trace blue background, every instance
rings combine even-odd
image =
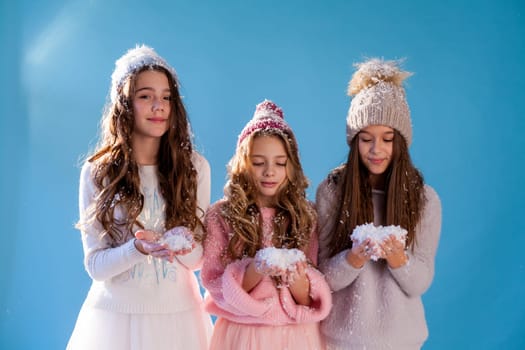
[[[57,1],[0,1],[1,78],[0,93],[1,234],[0,275],[0,349],[64,349],[91,281],[83,269],[80,236],[73,226],[77,218],[79,161],[97,141],[98,124],[116,59],[136,43],[146,43],[154,48],[177,69],[198,145],[212,166],[212,202],[221,197],[226,174],[225,165],[233,153],[237,135],[262,99],[270,98],[280,105],[298,137],[304,169],[311,181],[309,195],[312,200],[317,186],[331,168],[346,160],[345,119],[349,101],[345,90],[355,62],[376,56],[392,59],[406,57],[405,67],[416,74],[408,80],[407,92],[414,124],[413,160],[440,195],[443,207],[443,225],[433,285],[424,296],[430,336],[423,349],[525,349],[524,187],[523,182],[525,107],[525,6],[523,0],[361,1],[189,1]]]

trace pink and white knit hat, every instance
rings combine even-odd
[[[266,99],[257,105],[252,119],[249,121],[240,134],[238,138],[237,146],[239,146],[247,137],[255,132],[261,131],[268,132],[272,131],[292,133],[291,129],[284,119],[284,115],[282,109],[273,102]]]

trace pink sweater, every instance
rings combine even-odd
[[[329,287],[322,274],[316,268],[308,267],[306,272],[310,282],[310,295],[313,301],[310,307],[296,304],[288,288],[277,288],[273,281],[270,277],[265,276],[257,286],[248,293],[241,287],[245,270],[253,258],[247,257],[231,262],[225,267],[222,258],[227,246],[231,229],[220,213],[223,201],[219,201],[210,208],[206,215],[205,221],[207,236],[204,245],[204,261],[201,273],[202,282],[207,291],[205,302],[206,310],[210,313],[238,323],[249,324],[280,325],[318,322],[327,316],[331,307],[331,295]],[[271,225],[275,211],[271,208],[262,208],[261,215],[263,222],[263,233],[267,237],[272,234]],[[306,255],[315,265],[317,261],[318,243],[315,228],[312,233],[309,249]]]

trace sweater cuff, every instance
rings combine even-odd
[[[263,300],[261,301],[255,299],[242,288],[242,284],[246,268],[251,262],[252,258],[245,258],[229,264],[224,272],[223,277],[222,289],[225,302],[246,313],[246,315],[257,317],[261,316],[269,310],[270,306],[268,302]]]
[[[123,245],[123,254],[131,261],[139,262],[140,261],[145,258],[147,258],[148,255],[142,253],[137,249],[135,245],[135,240],[137,239],[131,239]]]
[[[317,322],[323,320],[327,316],[331,309],[332,305],[332,297],[330,289],[322,273],[312,267],[308,267],[305,271],[310,282],[310,295],[312,302],[310,306],[299,305],[295,303],[291,295],[282,298],[283,306],[288,315],[298,323],[304,323]]]

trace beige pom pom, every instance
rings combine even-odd
[[[353,96],[365,89],[378,84],[381,82],[390,83],[394,84],[395,86],[402,87],[402,82],[408,77],[412,75],[412,73],[401,70],[400,65],[403,61],[386,61],[382,59],[374,58],[364,62],[355,64],[357,69],[349,83],[347,92],[349,96]]]

